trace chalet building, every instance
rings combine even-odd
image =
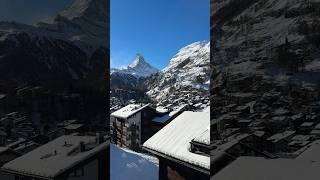
[[[64,121],[63,121],[57,124],[57,127],[62,128],[68,126],[68,125],[78,123],[78,120],[66,120]]]
[[[291,138],[291,140],[288,145],[290,149],[290,152],[295,152],[302,148],[306,146],[313,141],[314,141],[314,137],[311,135],[304,135],[298,134],[300,135],[295,135],[295,136]]]
[[[202,112],[195,112],[185,111],[174,119],[167,125],[149,139],[143,144],[143,149],[148,152],[156,156],[159,160],[159,179],[163,180],[176,179],[195,180],[193,179],[202,180],[207,180],[210,175],[210,156],[206,147],[210,144],[209,128],[210,126],[210,114],[208,111]]]
[[[305,122],[301,124],[299,128],[299,131],[303,133],[308,133],[313,129],[314,123],[315,122]]]
[[[318,123],[313,129],[310,133],[310,135],[314,135],[316,137],[314,138],[320,139],[320,123]]]
[[[30,152],[5,164],[1,168],[2,172],[13,175],[16,180],[25,180],[29,179],[46,180],[70,179],[75,180],[77,179],[82,180],[103,180],[108,179],[109,175],[109,142],[100,136],[62,136]]]
[[[211,160],[211,175],[215,174],[227,166],[239,157],[242,156],[256,156],[268,158],[272,158],[276,157],[269,152],[273,149],[270,149],[270,143],[264,140],[253,134],[241,134],[237,133],[239,134],[234,134],[225,138],[221,140],[213,140],[212,147],[210,152]]]
[[[155,116],[156,112],[153,108],[148,105],[150,104],[130,104],[112,113],[110,119],[110,127],[111,141],[115,144],[119,145],[119,146],[128,148],[137,151],[141,149],[141,145],[150,137],[152,136],[151,121]]]
[[[5,114],[4,117],[2,117],[0,121],[0,125],[2,125],[4,127],[8,126],[13,127],[19,126],[18,125],[26,122],[27,121],[27,117],[25,115],[18,112],[10,112],[12,113]]]
[[[290,130],[278,133],[277,133],[268,138],[267,137],[267,141],[271,142],[272,143],[273,151],[275,151],[275,152],[280,150],[280,151],[285,149],[290,141],[291,138],[294,137],[296,132],[294,131],[288,131]]]

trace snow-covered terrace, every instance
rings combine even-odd
[[[71,168],[88,159],[92,157],[98,153],[104,150],[110,145],[106,142],[98,144],[95,136],[62,136],[28,153],[4,165],[2,168],[3,171],[19,175],[36,177],[44,179],[52,179],[58,176]],[[85,151],[81,152],[80,149],[80,142],[83,142],[85,145]]]
[[[117,117],[119,118],[123,118],[125,119],[133,115],[143,109],[147,107],[148,106],[150,105],[148,104],[130,104],[112,113],[111,116]]]
[[[195,137],[200,137],[203,132],[210,126],[210,113],[206,111],[207,112],[195,112],[185,111],[177,117],[166,126],[153,136],[144,143],[143,146],[146,150],[160,154],[163,156],[175,159],[201,168],[206,170],[210,170],[210,157],[197,154],[190,152],[190,143]]]
[[[210,127],[208,127],[205,131],[198,136],[193,139],[193,141],[199,143],[207,145],[210,145]]]

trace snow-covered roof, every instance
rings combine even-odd
[[[112,116],[120,118],[127,118],[131,116],[148,106],[150,105],[148,104],[130,104],[112,113],[111,116]]]
[[[166,108],[162,106],[158,106],[157,108],[156,106],[156,111],[160,113],[167,113],[169,110]]]
[[[261,179],[270,180],[283,180],[287,179],[294,180],[303,180],[301,179],[315,180],[319,178],[318,175],[319,175],[320,165],[319,163],[310,163],[310,162],[291,159],[265,159],[261,157],[239,157],[238,159],[223,169],[210,179],[219,180],[257,180]]]
[[[231,148],[235,145],[237,144],[242,140],[250,136],[249,134],[235,134],[226,138],[222,141],[216,141],[213,145],[217,147],[216,149],[211,150],[210,155],[213,162],[220,157],[224,155],[227,150]]]
[[[315,129],[311,131],[310,134],[313,135],[319,135],[320,134],[320,130],[319,129]]]
[[[71,124],[65,127],[64,128],[64,129],[71,130],[75,130],[80,128],[83,127],[83,124]]]
[[[8,148],[6,147],[1,147],[0,145],[0,154],[8,150]]]
[[[62,173],[70,168],[100,152],[108,147],[109,143],[105,142],[101,144],[96,144],[96,137],[92,136],[62,136],[28,153],[4,165],[2,168],[4,171],[16,174],[39,177],[48,178],[52,178],[56,177]],[[80,142],[84,142],[86,149],[86,151],[80,153]]]
[[[318,129],[316,130],[320,129],[320,123],[316,125],[314,129]]]
[[[79,120],[65,120],[65,121],[58,123],[57,126],[67,126],[71,124],[75,123]]]
[[[285,132],[275,134],[272,136],[268,138],[266,139],[275,143],[292,135],[296,132],[294,131],[283,131]]]
[[[188,106],[187,104],[184,104],[180,106],[174,109],[174,110],[169,113],[169,116],[175,116],[176,114],[182,112],[180,111],[184,111],[182,110]]]
[[[294,135],[296,136],[292,137],[292,140],[297,141],[307,141],[312,137],[309,135],[304,135],[298,134],[300,135]]]
[[[208,170],[210,169],[210,157],[205,156],[197,154],[190,152],[190,142],[196,137],[202,134],[210,125],[210,113],[206,112],[195,112],[185,111],[177,117],[166,126],[153,136],[144,143],[143,147],[150,150],[155,151],[169,157],[175,158],[193,165],[199,166]]]
[[[302,127],[308,127],[313,126],[314,123],[312,122],[305,122],[300,125]]]

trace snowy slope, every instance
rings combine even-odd
[[[159,168],[159,164],[158,159],[155,158],[147,155],[120,148],[112,144],[110,146],[110,167],[111,179],[118,180],[158,180]]]
[[[178,92],[177,90],[183,91],[186,90],[193,91],[191,90],[202,91],[207,91],[209,87],[210,61],[210,43],[206,41],[200,41],[191,44],[179,50],[179,52],[171,59],[169,64],[161,72],[156,74],[152,77],[148,79],[146,83],[148,87],[149,91],[147,93],[151,98],[159,102],[169,99],[168,97],[174,92]]]
[[[285,0],[281,1],[273,0],[261,0],[255,1],[251,0],[247,0],[241,3],[235,0],[230,0],[226,1],[215,1],[214,6],[213,16],[216,20],[212,28],[214,33],[213,37],[215,48],[213,48],[213,63],[217,74],[222,70],[224,74],[228,73],[230,77],[243,76],[252,76],[254,75],[261,76],[265,79],[272,79],[281,83],[285,83],[295,81],[299,81],[309,75],[305,72],[317,70],[317,67],[310,67],[318,64],[319,56],[319,49],[316,42],[319,37],[318,31],[320,24],[316,19],[320,17],[310,3],[311,1],[297,1]],[[289,63],[278,59],[278,52],[282,46],[288,46],[287,48],[294,58]],[[301,71],[290,77],[285,77],[287,73],[291,73],[293,71]],[[312,83],[312,77],[306,78]],[[228,9],[236,9],[233,11],[228,11]],[[295,62],[302,62],[299,64]],[[215,84],[222,84],[217,82]]]
[[[290,118],[290,115],[307,114],[314,111],[310,106],[314,105],[318,106],[319,96],[313,94],[319,94],[320,73],[319,68],[320,51],[319,46],[320,35],[319,10],[319,1],[267,0],[216,0],[213,4],[212,18],[214,23],[211,28],[213,34],[212,39],[213,43],[212,54],[212,78],[211,82],[212,86],[212,111],[215,116],[223,118],[221,115],[230,115],[239,120],[244,119],[251,119],[255,121],[257,117],[261,117],[262,121],[273,119],[276,125],[281,127],[281,123],[275,121],[278,119]],[[286,115],[274,114],[279,107],[286,107],[288,112]],[[251,109],[256,110],[248,113],[244,116],[238,115],[233,115],[239,112],[246,112],[245,107],[249,107],[253,104]],[[270,115],[272,117],[266,117],[262,114]]]
[[[91,76],[91,78],[100,79],[102,75],[95,76],[101,67],[105,67],[107,61],[101,61],[102,57],[107,57],[107,30],[107,2],[103,0],[75,0],[73,4],[68,8],[62,11],[56,18],[54,24],[49,24],[41,23],[37,26],[33,26],[11,22],[0,22],[0,70],[1,78],[6,79],[12,79],[20,81],[30,81],[62,79],[66,80],[81,79]]]
[[[49,31],[63,33],[66,39],[73,42],[88,53],[90,53],[101,46],[108,48],[108,32],[109,20],[108,5],[107,1],[103,0],[74,0],[70,7],[68,7],[61,11],[56,17],[53,24],[41,23],[40,22],[38,26]]]
[[[121,69],[112,68],[111,73],[116,72],[126,74],[130,74],[138,78],[141,77],[147,77],[159,71],[155,68],[145,61],[144,57],[140,54],[137,54],[132,63],[126,67]]]

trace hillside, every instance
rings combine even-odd
[[[282,1],[272,0],[247,0],[243,1],[233,0],[218,0],[213,3],[212,19],[214,23],[211,28],[213,45],[211,51],[213,69],[211,83],[212,116],[216,118],[227,118],[235,120],[247,119],[258,120],[267,123],[270,131],[275,131],[293,124],[283,124],[283,119],[289,119],[299,117],[309,118],[309,111],[315,113],[313,109],[319,105],[319,65],[320,55],[319,46],[320,35],[319,31],[320,1],[296,1],[286,0]]]

